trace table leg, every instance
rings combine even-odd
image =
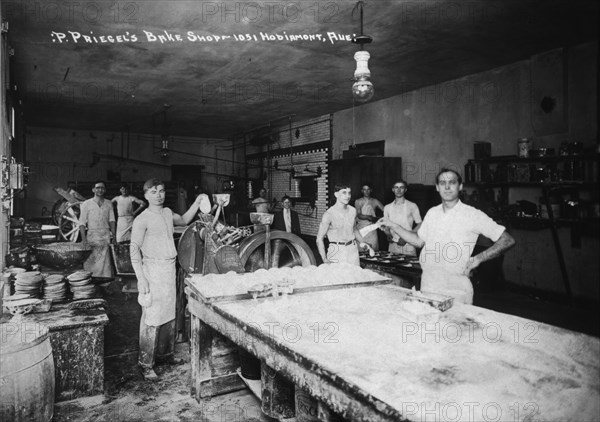
[[[237,348],[192,313],[191,318],[191,394],[196,400],[245,388],[244,384],[236,371],[239,366],[239,360],[237,356]]]

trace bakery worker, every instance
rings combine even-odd
[[[131,230],[134,218],[146,207],[145,202],[129,194],[129,190],[126,185],[122,185],[120,189],[121,195],[117,196],[112,199],[112,202],[116,204],[118,219],[117,217],[116,243],[120,242],[129,241],[131,237]],[[138,205],[134,211],[134,204]]]
[[[255,208],[257,213],[268,213],[271,211],[272,205],[267,198],[267,192],[265,188],[261,188],[259,191],[259,196],[252,200],[252,204]]]
[[[375,198],[371,197],[372,187],[370,183],[364,182],[361,191],[363,196],[355,201],[354,207],[355,206],[357,213],[357,227],[359,230],[374,223],[379,219],[376,216],[376,210],[384,211],[384,207],[382,203]],[[364,241],[370,245],[375,251],[379,251],[378,232],[375,230],[363,236]]]
[[[392,188],[395,197],[394,201],[384,207],[384,217],[388,218],[391,222],[395,223],[408,230],[418,231],[422,221],[418,207],[415,203],[408,200],[404,197],[409,185],[403,180],[396,181]],[[416,250],[414,246],[406,242],[395,233],[394,234],[387,228],[383,230],[388,234],[389,244],[388,251],[397,254],[416,255]],[[414,223],[416,225],[413,229]]]
[[[83,242],[88,244],[93,251],[84,263],[84,270],[92,272],[93,277],[98,277],[109,278],[113,277],[113,271],[111,259],[109,251],[110,244],[115,241],[115,231],[116,227],[113,207],[111,201],[105,199],[106,187],[104,181],[96,181],[92,190],[95,196],[81,203],[80,212],[80,231]]]
[[[275,230],[279,230],[284,231],[298,235],[302,234],[301,233],[299,217],[297,212],[291,209],[291,198],[287,195],[282,196],[282,205],[283,207],[281,211],[275,213],[273,222],[271,227]]]
[[[384,217],[380,222],[389,227],[407,242],[421,249],[420,262],[422,267],[421,290],[436,292],[448,295],[463,303],[473,304],[473,287],[469,277],[472,271],[482,263],[499,256],[515,244],[513,237],[506,232],[505,227],[499,225],[483,212],[460,201],[459,194],[462,188],[462,178],[454,169],[442,169],[436,178],[436,188],[443,203],[430,209],[425,216],[418,232],[408,230]],[[471,256],[479,235],[487,237],[494,243],[486,250],[474,256]]]
[[[321,221],[316,239],[317,248],[324,263],[349,263],[355,265],[360,265],[357,241],[361,248],[366,248],[372,251],[369,245],[365,243],[356,226],[356,209],[348,204],[351,198],[351,188],[347,185],[342,184],[340,185],[335,185],[334,192],[337,202],[324,213]],[[326,254],[323,237],[327,236],[329,241],[329,246]]]
[[[165,187],[163,182],[157,179],[150,179],[144,183],[144,196],[149,205],[133,222],[130,251],[132,265],[138,281],[138,301],[142,307],[142,314],[140,322],[140,339],[139,364],[142,368],[144,377],[149,380],[158,378],[153,367],[157,360],[166,363],[177,363],[174,357],[176,304],[176,270],[175,261],[177,254],[173,237],[174,225],[183,226],[190,223],[198,211],[203,195],[198,195],[189,209],[182,215],[174,213],[168,208],[163,206],[165,199]]]

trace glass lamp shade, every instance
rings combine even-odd
[[[370,57],[369,52],[361,50],[355,53],[354,58],[356,60],[357,66],[354,75],[356,82],[353,84],[352,91],[355,101],[360,102],[366,102],[373,98],[374,92],[373,84],[369,80],[371,75],[368,66],[368,61]]]
[[[372,83],[364,76],[354,83],[352,87],[352,93],[355,101],[360,102],[364,102],[368,101],[372,99],[374,95],[374,88]]]

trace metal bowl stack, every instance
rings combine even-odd
[[[30,298],[41,298],[41,290],[43,279],[42,274],[38,271],[27,271],[15,275],[15,294],[26,294]]]
[[[73,294],[73,300],[88,299],[96,297],[97,291],[96,286],[92,282],[92,273],[87,271],[77,271],[66,277],[70,285],[70,289]]]
[[[43,299],[51,299],[55,303],[64,302],[67,297],[67,283],[63,275],[59,274],[53,274],[45,276],[43,286]]]

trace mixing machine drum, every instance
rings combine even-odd
[[[296,235],[281,231],[275,230],[270,232],[270,239],[271,251],[269,268],[316,265],[316,259],[311,249],[306,242]],[[203,273],[203,262],[206,245],[200,234],[201,225],[193,223],[183,232],[178,245],[178,261],[185,272],[198,274]],[[253,272],[259,269],[267,267],[264,258],[265,254],[266,232],[262,231],[254,234],[242,240],[238,247],[238,253],[246,272]]]
[[[291,233],[277,230],[270,231],[270,241],[271,249],[270,260],[268,268],[273,268],[316,265],[316,260],[312,251],[306,242],[296,235]],[[265,254],[266,232],[258,232],[245,239],[240,243],[238,251],[246,272],[253,272],[262,268],[267,268],[264,258]]]

